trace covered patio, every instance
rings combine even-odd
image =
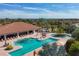
[[[0,29],[0,41],[11,39],[14,39],[18,37],[22,37],[27,35],[36,33],[39,29],[41,27],[38,27],[34,25],[22,22],[15,22],[13,23],[1,26]]]

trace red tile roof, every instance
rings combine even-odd
[[[0,34],[2,35],[3,34],[16,33],[24,31],[35,30],[39,28],[41,28],[34,25],[22,22],[15,22],[13,23],[1,26],[0,29]]]

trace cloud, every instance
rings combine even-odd
[[[35,7],[25,7],[20,5],[12,4],[3,3],[0,5],[4,5],[14,7],[20,7],[20,9],[29,10],[31,11],[32,10],[44,12],[50,12],[52,11],[47,9]]]
[[[38,8],[30,7],[23,7],[21,8],[28,10],[26,9],[35,10],[46,12],[51,12],[51,10],[46,9],[42,8]]]
[[[11,10],[5,9],[7,10],[1,10],[0,12],[0,16],[1,14],[0,18],[38,18],[37,14],[28,13],[20,10]]]
[[[9,4],[3,3],[5,4],[0,4],[2,5],[11,6],[11,8],[14,7],[19,7],[19,9],[14,8],[16,9],[8,9],[0,10],[0,18],[79,18],[79,9],[75,9],[75,7],[79,7],[77,4],[77,6],[73,5],[69,6],[71,5],[66,5],[68,6],[61,4],[55,4],[57,5],[54,4],[53,3],[51,8],[53,8],[53,7],[60,9],[58,10],[57,11],[52,9],[53,10],[48,9],[48,8],[34,7],[26,7],[21,5],[13,4]],[[36,12],[37,10],[37,14]],[[58,8],[58,7],[59,7],[60,8]],[[62,11],[59,11],[60,10]],[[29,12],[30,11],[32,12]],[[35,12],[34,13],[34,11],[35,11]],[[40,12],[41,12],[41,13],[40,14]]]
[[[69,12],[64,12],[54,11],[43,13],[30,13],[20,10],[12,10],[4,9],[6,10],[1,10],[0,13],[0,18],[79,18],[79,10],[69,10]]]
[[[16,6],[17,7],[21,7],[21,5],[9,4],[5,3],[1,3],[0,5],[12,6],[11,7],[13,6],[14,8]]]

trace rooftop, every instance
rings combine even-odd
[[[24,31],[35,30],[39,28],[39,27],[36,26],[28,23],[20,22],[15,22],[13,23],[8,24],[1,26],[0,27],[0,35],[8,34],[12,33],[16,33]]]

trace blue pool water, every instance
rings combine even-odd
[[[15,44],[15,45],[19,45],[23,47],[19,49],[11,52],[9,54],[13,56],[21,56],[36,49],[40,47],[44,44],[46,44],[50,42],[56,42],[57,40],[53,38],[49,38],[44,40],[38,40],[35,38],[24,38],[24,39],[16,41]]]

